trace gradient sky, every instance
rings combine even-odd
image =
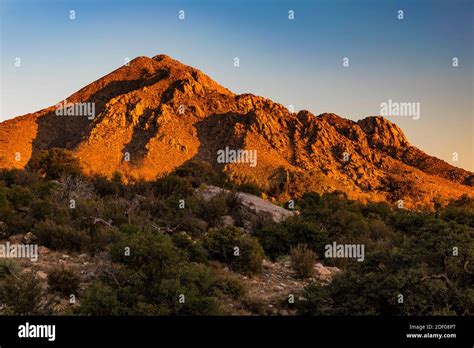
[[[316,114],[331,112],[355,120],[380,113],[380,104],[389,100],[421,103],[421,117],[418,121],[407,117],[387,117],[402,128],[412,144],[431,154],[457,166],[474,171],[473,53],[474,39],[474,0],[307,0],[202,0],[198,1],[94,0],[0,0],[0,56],[1,88],[0,121],[51,106],[93,81],[122,65],[125,57],[148,56],[164,53],[186,64],[200,69],[222,85],[237,93],[251,93],[263,96],[286,105],[294,104],[295,110],[307,109]],[[178,10],[185,10],[186,20],[178,20]],[[343,68],[342,57],[349,57],[350,67]],[[240,68],[233,67],[233,57],[240,57]],[[459,68],[452,67],[452,57],[459,57]],[[76,10],[76,20],[69,20],[69,10]],[[288,10],[295,10],[295,20],[288,20]],[[459,162],[452,162],[452,152],[459,152]],[[404,20],[397,19],[398,9],[404,10]],[[22,59],[21,67],[14,66],[16,56]]]

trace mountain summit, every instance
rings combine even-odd
[[[331,114],[314,115],[307,111],[292,113],[285,107],[268,99],[250,94],[237,95],[217,83],[200,71],[164,55],[158,55],[152,58],[139,57],[83,88],[58,105],[0,123],[0,168],[23,168],[34,154],[41,150],[55,147],[71,150],[80,160],[86,174],[96,173],[110,176],[118,170],[127,178],[150,180],[168,173],[192,159],[203,160],[226,172],[230,179],[237,183],[252,183],[271,192],[283,199],[294,197],[311,190],[322,192],[339,190],[356,199],[396,201],[403,200],[406,206],[429,205],[436,201],[442,202],[465,194],[474,195],[474,174],[426,154],[410,144],[400,128],[382,117],[368,117],[356,122]],[[58,115],[58,109],[70,105],[93,106],[94,115],[77,115],[78,107],[71,115],[66,112]],[[252,166],[240,157],[255,154],[256,165]],[[219,161],[219,154],[226,154],[227,161]]]

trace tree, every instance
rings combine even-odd
[[[76,175],[82,174],[80,163],[73,155],[70,151],[57,148],[53,148],[48,150],[42,150],[31,158],[28,164],[28,168],[33,171],[38,172],[45,175],[48,180],[58,180],[63,174]]]

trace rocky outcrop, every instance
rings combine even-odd
[[[274,204],[254,195],[248,194],[249,193],[237,192],[236,196],[241,206],[247,213],[255,216],[259,219],[277,223],[281,222],[290,217],[298,214],[298,211],[290,211]],[[231,194],[230,191],[210,185],[198,190],[198,194],[206,200],[209,200],[219,194]],[[222,225],[227,225],[232,224],[230,218],[232,217],[226,217]]]

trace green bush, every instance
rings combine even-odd
[[[291,250],[291,264],[298,277],[303,279],[311,277],[314,271],[314,266],[316,262],[316,254],[310,249],[305,245],[301,245],[301,244]]]
[[[43,172],[48,180],[58,180],[63,174],[72,175],[80,175],[82,171],[79,161],[73,155],[70,151],[53,147],[52,149],[40,151],[39,153],[34,155],[29,161],[28,166],[33,172]]]
[[[159,305],[167,310],[169,315],[216,315],[221,313],[217,299],[215,295],[217,279],[209,268],[203,265],[197,264],[188,264],[187,266],[180,269],[177,277],[169,278],[161,281],[154,295],[161,300]]]
[[[67,269],[64,267],[58,267],[51,270],[48,274],[48,284],[51,290],[60,293],[61,295],[68,296],[72,294],[76,294],[77,296],[80,282],[80,277],[75,271]]]
[[[15,209],[19,211],[28,211],[31,205],[33,198],[33,194],[32,190],[28,187],[24,187],[15,185],[7,190],[7,197],[8,201],[12,204]]]
[[[466,195],[462,195],[458,200],[452,202],[447,206],[440,211],[440,216],[443,220],[450,221],[454,221],[458,223],[474,227],[474,198],[470,198]]]
[[[237,191],[243,192],[255,195],[256,196],[261,196],[261,195],[263,191],[256,185],[248,183],[243,183],[245,184],[242,184],[237,187]]]
[[[255,234],[264,250],[266,255],[272,260],[275,261],[278,257],[289,254],[291,246],[291,237],[288,229],[282,224],[278,224],[270,226],[266,226],[256,231]]]
[[[172,175],[161,179],[157,180],[154,185],[155,192],[157,196],[167,196],[176,195],[180,197],[180,198],[184,198],[193,194],[194,190],[191,184],[187,179],[177,176]]]
[[[184,232],[180,232],[172,234],[172,239],[175,246],[179,249],[183,251],[187,254],[187,258],[192,262],[207,263],[208,259],[207,258],[207,251],[203,248],[202,243],[198,240],[193,240],[188,233]]]
[[[10,259],[4,258],[0,258],[0,280],[10,275],[17,274],[21,271],[21,267],[14,261]]]
[[[123,185],[121,181],[116,177],[114,181],[107,179],[107,177],[99,175],[94,175],[91,179],[93,186],[94,184],[95,191],[99,196],[104,197],[110,195],[114,196],[119,194],[123,192]]]
[[[190,216],[185,216],[181,222],[181,228],[185,231],[192,235],[194,237],[199,237],[206,233],[208,229],[208,223],[204,220],[196,217]]]
[[[432,222],[408,235],[395,246],[389,249],[376,250],[366,254],[364,262],[350,262],[344,272],[338,273],[327,286],[312,285],[307,288],[303,296],[306,300],[299,304],[299,313],[313,315],[443,315],[448,314],[469,315],[474,307],[474,299],[468,289],[472,289],[473,284],[471,275],[472,269],[467,268],[464,260],[473,258],[473,230],[466,226],[459,226],[439,221],[436,223]],[[452,245],[456,246],[464,252],[458,256],[453,255]],[[398,294],[404,295],[404,303],[398,303]]]
[[[81,300],[79,312],[84,315],[120,315],[120,304],[117,298],[116,291],[111,287],[105,284],[99,282],[91,285],[87,290],[82,300]]]
[[[235,194],[224,192],[216,195],[207,201],[203,199],[201,200],[198,212],[200,217],[212,226],[216,226],[223,215],[228,215],[232,212],[236,211],[239,205],[237,196]]]
[[[260,273],[264,253],[262,248],[256,239],[247,235],[237,228],[233,226],[228,226],[223,229],[217,229],[211,230],[204,240],[204,246],[208,251],[211,259],[223,262],[229,265],[231,269],[249,275],[254,275]]]
[[[91,239],[86,232],[76,229],[70,226],[58,225],[54,221],[47,219],[36,224],[33,229],[33,233],[39,238],[41,244],[55,250],[59,250],[63,249],[75,251],[80,251],[89,244]]]
[[[34,220],[31,215],[22,212],[18,212],[13,209],[0,209],[1,221],[5,223],[3,226],[1,233],[1,238],[4,238],[14,234],[23,233],[31,229],[34,223]]]
[[[174,245],[170,237],[155,230],[150,227],[132,227],[128,225],[121,229],[121,234],[118,239],[112,246],[111,252],[113,260],[124,264],[147,275],[150,281],[156,280],[168,276],[177,270],[178,265],[184,258],[184,253],[180,252]]]
[[[0,180],[4,181],[7,187],[15,185],[32,187],[33,186],[40,181],[39,175],[28,170],[14,169],[4,169],[0,171]]]
[[[246,295],[246,290],[244,286],[237,278],[228,276],[220,276],[217,281],[215,285],[217,291],[221,292],[222,294],[227,295],[234,299],[241,299]]]
[[[35,198],[32,203],[32,210],[31,215],[34,220],[39,221],[49,219],[53,220],[57,223],[62,223],[66,224],[71,223],[69,213],[68,211],[69,209],[68,205],[64,204],[57,204],[54,200],[50,199],[41,199]]]
[[[140,315],[216,315],[224,313],[220,301],[229,297],[237,298],[245,293],[241,284],[235,279],[218,275],[209,267],[202,264],[184,262],[174,265],[174,271],[167,274],[149,267],[138,270],[125,265],[115,266],[104,275],[102,281],[88,290],[81,305],[81,312],[85,314]],[[163,276],[157,277],[155,271]],[[111,303],[110,305],[103,302]]]
[[[210,184],[218,186],[223,186],[225,180],[222,174],[217,172],[209,163],[202,161],[192,160],[187,162],[175,170],[173,174],[187,179],[195,189],[203,184]]]
[[[0,297],[5,304],[12,307],[15,314],[34,314],[36,313],[40,303],[42,290],[38,281],[34,275],[30,273],[22,273],[20,274],[11,274],[3,279],[0,284]]]
[[[8,202],[6,190],[3,184],[4,183],[0,181],[0,211],[3,209],[7,209],[9,206],[9,202]]]
[[[323,254],[325,245],[330,242],[328,230],[321,224],[311,221],[306,221],[299,217],[286,219],[283,223],[274,225],[266,226],[256,231],[255,235],[261,244],[267,255],[273,260],[280,256],[287,255],[290,253],[290,249],[300,244],[305,244],[311,249],[319,254]]]

